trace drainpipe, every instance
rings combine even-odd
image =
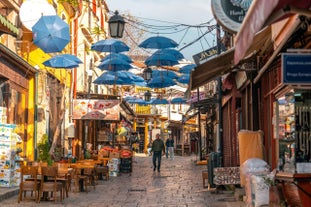
[[[218,107],[219,113],[218,115],[219,119],[218,130],[219,138],[218,136],[219,142],[218,140],[219,145],[218,146],[218,150],[217,150],[220,154],[220,165],[223,166],[222,158],[223,156],[223,122],[222,115],[223,117],[222,108],[222,79],[220,75],[217,81],[218,83]],[[218,23],[216,27],[217,39],[217,53],[218,55],[221,54],[221,50],[220,41],[221,41],[220,36],[220,27]]]
[[[37,132],[38,116],[38,72],[36,72],[35,77],[35,85],[34,83],[35,91],[35,95],[34,99],[35,103],[34,112],[34,140],[33,144],[34,150],[34,160],[36,161],[38,157],[36,156],[38,155],[37,148]]]

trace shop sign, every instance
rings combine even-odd
[[[309,85],[311,84],[311,54],[299,54],[286,53],[282,54],[282,62],[281,66],[282,70],[282,80],[284,84],[295,84],[300,85],[304,84]]]
[[[88,99],[75,99],[73,102],[73,119],[95,120],[119,121],[120,119],[120,101],[118,100],[110,100]]]
[[[242,1],[225,0],[211,0],[211,5],[214,16],[222,27],[232,33],[237,33],[239,30],[251,2],[251,0],[247,1],[246,5],[241,2]]]

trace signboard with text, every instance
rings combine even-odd
[[[283,53],[282,56],[281,66],[282,70],[282,80],[284,84],[303,85],[311,85],[311,54]]]
[[[119,108],[120,101],[118,100],[109,100],[87,99],[75,99],[73,102],[73,119],[99,120],[116,121],[120,120],[120,106]]]

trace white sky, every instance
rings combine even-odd
[[[127,12],[141,20],[148,21],[145,19],[151,19],[170,22],[183,24],[196,25],[210,21],[213,17],[210,0],[140,0],[106,0],[110,11],[118,10],[120,14]],[[186,48],[181,51],[188,60],[193,61],[192,55],[196,54],[209,48],[210,47],[215,46],[215,37],[214,39],[215,32],[213,32],[206,36],[196,43]],[[193,28],[186,33],[184,32],[179,33],[172,35],[161,35],[171,38],[181,45],[176,49],[181,48],[194,40],[199,37],[200,33],[198,30]],[[152,20],[152,25],[156,25],[156,22]],[[212,20],[211,25],[216,24],[216,22]],[[202,31],[205,32],[206,28]],[[149,22],[145,22],[149,24]]]

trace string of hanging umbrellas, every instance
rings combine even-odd
[[[99,41],[92,45],[91,49],[97,51],[111,53],[105,57],[97,67],[105,72],[94,81],[95,84],[118,85],[132,85],[145,86],[151,88],[163,88],[175,85],[178,83],[188,84],[190,78],[189,71],[183,71],[183,68],[178,72],[185,73],[179,77],[175,72],[166,70],[153,70],[151,79],[146,83],[143,78],[128,71],[131,67],[132,60],[126,55],[121,53],[129,50],[129,48],[126,44],[119,40],[113,39],[109,39]],[[32,26],[33,36],[33,43],[47,53],[61,52],[70,41],[69,25],[62,20],[58,15],[48,15],[46,16],[41,16],[39,20]],[[157,51],[146,60],[145,63],[148,67],[152,67],[172,66],[178,64],[178,60],[183,59],[183,55],[178,51],[173,48],[179,45],[172,40],[168,38],[160,36],[151,37],[142,42],[139,46],[140,47],[148,49],[157,49]],[[66,54],[60,54],[62,55],[57,55],[45,61],[43,64],[48,67],[69,69],[77,67],[83,62],[74,55]]]
[[[104,71],[102,75],[97,78],[93,83],[97,84],[116,85],[132,85],[145,86],[151,88],[163,88],[175,85],[179,82],[185,84],[189,83],[190,75],[190,70],[186,70],[182,71],[183,75],[179,75],[172,71],[160,69],[152,70],[152,78],[147,82],[141,77],[128,71],[132,68],[131,63],[133,62],[129,57],[121,53],[129,50],[129,48],[126,44],[119,40],[113,39],[108,39],[106,40],[102,40],[95,43],[91,46],[91,50],[109,53],[106,57],[102,59],[100,64],[96,67]],[[179,63],[178,61],[184,58],[180,52],[171,48],[177,46],[178,44],[169,38],[158,36],[149,38],[142,42],[139,46],[140,47],[155,49],[158,50],[145,60],[145,64],[149,67],[173,66]],[[168,104],[162,98],[161,101],[155,100],[147,104]],[[139,99],[138,100],[130,99],[130,103],[146,104],[146,102]]]

